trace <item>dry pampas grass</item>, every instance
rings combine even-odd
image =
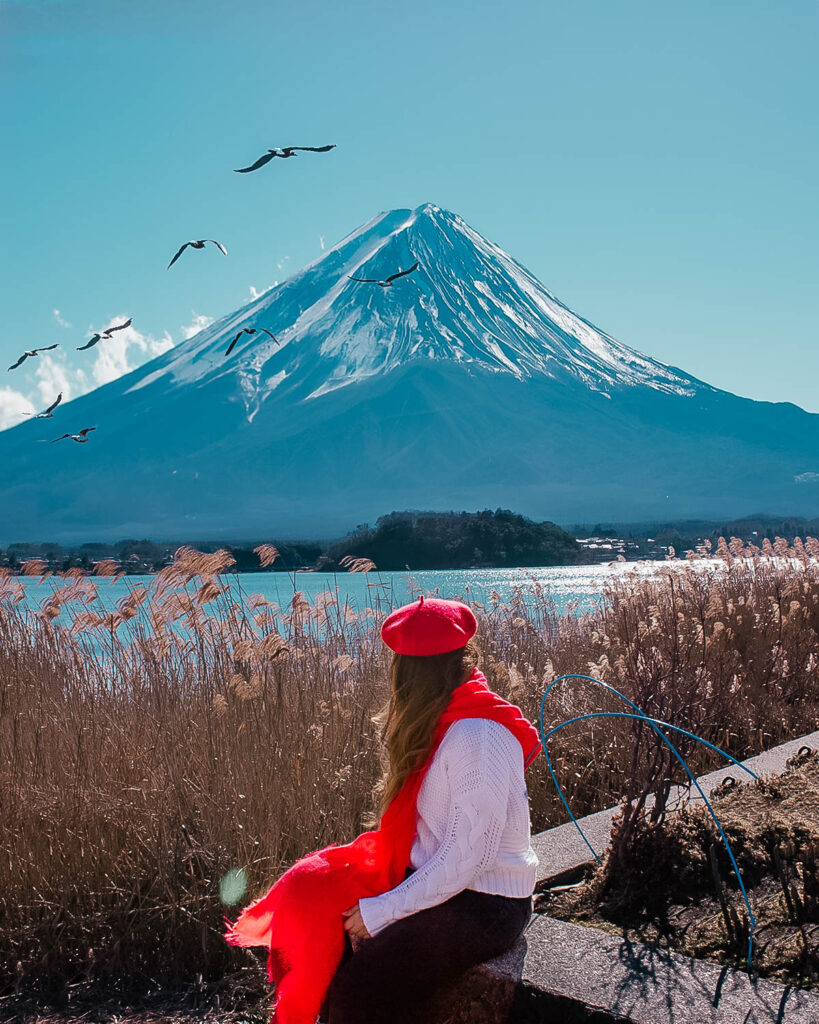
[[[247,871],[251,899],[299,857],[332,842],[345,843],[360,833],[381,768],[379,735],[371,720],[388,696],[388,653],[379,639],[378,625],[393,607],[411,599],[380,584],[366,589],[366,608],[355,609],[330,590],[311,601],[296,587],[283,609],[227,578],[229,552],[205,554],[185,546],[147,585],[136,582],[110,610],[95,589],[117,573],[111,563],[99,563],[92,577],[74,573],[47,581],[43,563],[27,562],[29,605],[22,580],[0,572],[0,801],[4,815],[0,849],[0,991],[124,975],[150,986],[166,978],[217,977],[253,956],[224,944],[220,880],[234,867]],[[545,686],[562,673],[579,672],[603,678],[657,717],[696,731],[741,757],[816,727],[819,704],[819,541],[809,539],[748,547],[731,540],[663,565],[653,576],[613,576],[598,608],[559,615],[543,585],[524,574],[505,601],[496,591],[483,603],[464,593],[479,619],[480,662],[492,687],[518,705],[537,724]],[[555,767],[577,814],[677,780],[679,771],[628,721],[600,720],[564,729],[549,744]],[[622,710],[619,704],[587,683],[557,685],[545,707],[545,725],[594,710]],[[533,828],[540,831],[565,817],[541,757],[527,773]],[[717,766],[711,754],[679,742],[697,771]],[[258,547],[261,563],[270,565],[278,553],[270,544]]]

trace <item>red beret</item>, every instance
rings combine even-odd
[[[385,644],[396,653],[405,655],[428,656],[445,653],[464,647],[477,630],[477,624],[474,614],[467,605],[457,601],[434,598],[425,599],[422,595],[418,601],[396,609],[384,620],[381,630],[381,636]]]

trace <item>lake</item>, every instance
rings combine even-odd
[[[408,603],[420,592],[445,598],[469,599],[487,604],[493,591],[498,593],[502,601],[509,599],[517,587],[527,590],[537,583],[552,597],[559,612],[568,611],[570,602],[576,602],[580,609],[591,607],[601,595],[605,580],[635,571],[642,575],[651,575],[670,564],[662,561],[641,561],[572,566],[514,569],[486,569],[353,573],[284,572],[223,575],[222,581],[231,585],[238,595],[259,594],[283,608],[289,604],[295,590],[301,591],[311,603],[319,594],[330,591],[357,611],[376,606],[389,609]],[[106,609],[111,608],[135,586],[144,585],[150,589],[155,576],[125,576],[118,580],[99,579],[99,603]],[[25,585],[28,607],[37,608],[53,589],[67,582],[58,577],[49,577],[41,583],[38,578],[18,577]]]

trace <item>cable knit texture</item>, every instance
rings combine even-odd
[[[531,845],[530,818],[521,744],[505,725],[485,718],[466,718],[451,724],[434,755],[418,793],[416,808],[416,830],[409,861],[416,872],[396,887],[377,896],[358,900],[364,925],[372,937],[394,921],[439,904],[466,888],[519,898],[533,895],[538,859]]]

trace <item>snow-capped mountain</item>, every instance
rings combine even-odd
[[[557,522],[816,510],[819,418],[790,405],[751,402],[723,392],[619,343],[564,306],[518,263],[452,213],[429,205],[378,215],[288,280],[128,375],[64,406],[52,423],[29,422],[0,434],[0,539],[108,539],[137,535],[171,539],[331,535],[398,508],[470,509],[501,506]],[[40,446],[58,421],[62,430],[97,425],[87,445]],[[351,276],[382,279],[418,261],[419,268],[387,288],[350,281]],[[228,357],[223,354],[242,328],[257,328],[257,334],[242,334]]]
[[[379,215],[280,286],[200,334],[194,344],[180,345],[132,390],[168,375],[176,384],[205,381],[221,374],[238,375],[250,418],[273,391],[310,400],[392,370],[413,360],[442,359],[523,379],[535,377],[572,378],[603,393],[610,387],[643,385],[671,393],[692,395],[701,382],[621,345],[569,310],[509,255],[474,231],[459,217],[430,204],[414,210],[398,210]],[[202,357],[218,355],[232,331],[274,324],[279,344],[247,335],[218,369]],[[421,268],[387,288],[351,282],[350,276],[381,279],[418,261]]]

